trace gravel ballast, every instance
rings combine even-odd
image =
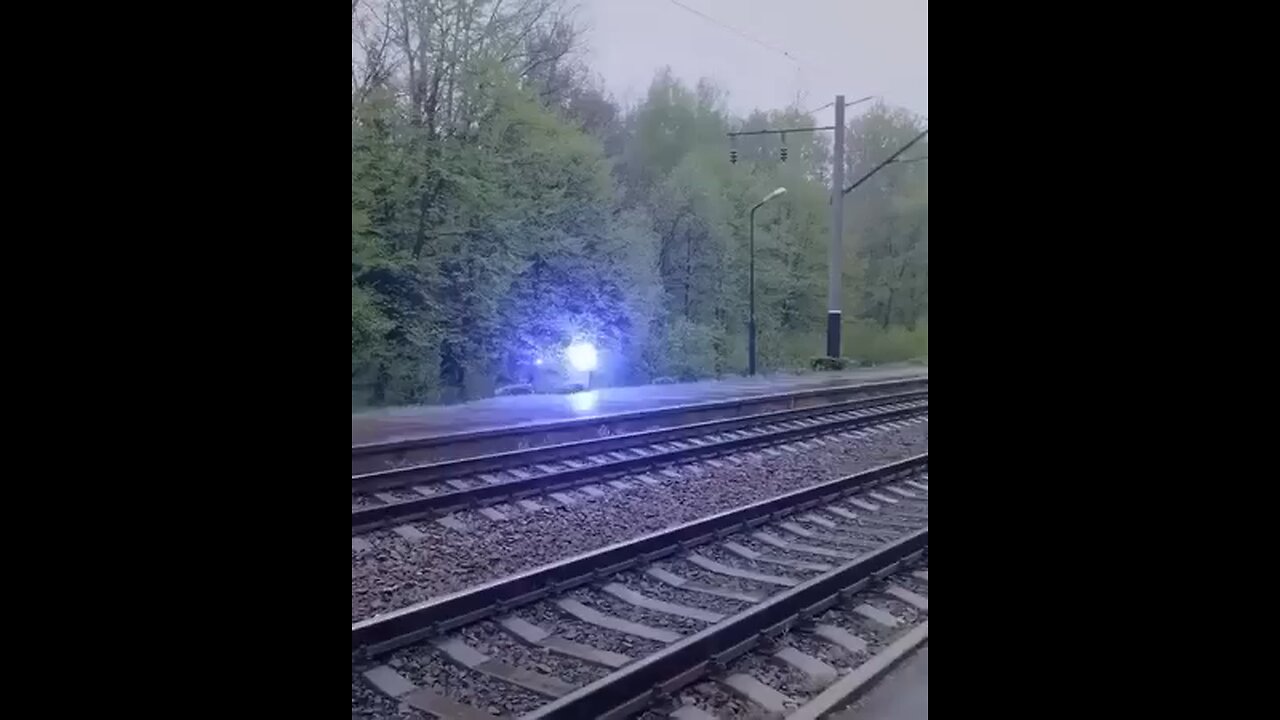
[[[707,570],[682,558],[670,558],[666,560],[655,562],[652,566],[664,569],[687,580],[701,584],[735,591],[763,596],[767,596],[777,591],[778,586],[770,585],[752,580],[727,576]]]
[[[899,630],[892,630],[884,627],[851,611],[860,601],[833,608],[822,614],[816,619],[817,623],[832,625],[843,628],[850,633],[859,637],[867,643],[867,653],[873,655],[889,645],[892,637]]]
[[[505,505],[506,521],[492,521],[475,512],[464,513],[467,532],[449,529],[432,520],[411,523],[427,537],[409,542],[388,529],[359,536],[373,545],[373,551],[352,552],[352,617],[355,621],[534,568],[538,566],[822,482],[866,470],[927,451],[927,421],[903,428],[882,430],[863,440],[825,437],[823,446],[794,453],[782,451],[776,457],[764,452],[738,465],[722,457],[720,469],[701,461],[699,473],[676,467],[679,479],[659,471],[647,473],[661,483],[654,487],[633,477],[625,478],[632,488],[622,491],[602,482],[603,498],[575,491],[576,503],[566,507],[544,495],[533,498],[544,510],[527,512],[516,503]],[[761,572],[804,578],[814,574],[760,562]],[[734,556],[733,566],[748,567],[747,560]],[[680,570],[672,570],[691,579],[695,577]],[[722,577],[715,584],[726,585]]]
[[[655,599],[680,605],[708,610],[719,613],[728,617],[751,607],[751,603],[673,587],[641,573],[629,572],[615,576],[614,580],[623,584],[630,589]]]
[[[770,646],[769,650],[752,652],[731,663],[733,673],[748,674],[797,702],[790,709],[797,707],[822,688],[803,672],[767,656],[783,646]]]
[[[806,623],[758,646],[736,659],[716,677],[722,680],[732,674],[747,674],[792,699],[787,710],[795,709],[818,694],[835,680],[816,679],[773,656],[779,650],[789,646],[830,666],[843,677],[924,620],[927,614],[885,593],[889,585],[912,586],[911,572],[928,566],[919,565],[893,575],[823,613],[816,621],[841,626],[869,643],[866,652],[851,653],[811,632],[813,625]],[[547,701],[523,689],[455,665],[425,642],[380,659],[418,686],[425,687],[493,715],[518,715],[540,706]],[[474,649],[498,661],[582,687],[608,674],[608,669],[519,642],[492,621],[481,621],[451,634]],[[572,619],[552,603],[544,601],[520,609],[516,613],[562,637],[599,648],[624,652],[637,659],[663,648],[663,644],[618,633]],[[641,713],[640,718],[662,718],[681,705],[694,705],[720,718],[761,720],[771,715],[720,683],[705,679]],[[566,595],[604,612],[649,625],[690,632],[705,624],[638,609],[593,587],[582,587]],[[365,663],[354,669],[352,695],[353,717],[416,718],[423,716],[394,699],[379,695],[358,673],[373,665]],[[655,598],[675,602],[681,600],[658,582],[638,572],[625,572],[609,579]],[[863,603],[888,611],[904,622],[898,628],[886,629],[854,613],[853,608]],[[689,605],[710,609],[696,597]]]
[[[576,686],[583,686],[608,674],[609,669],[553,652],[546,648],[524,644],[492,622],[485,621],[459,630],[455,635],[480,652],[507,664],[555,677]]]
[[[908,532],[904,529],[897,529],[886,526],[873,526],[869,524],[857,524],[842,527],[840,532],[855,539],[878,544],[888,542]]]
[[[824,639],[810,633],[798,631],[792,631],[788,637],[787,642],[801,652],[819,659],[838,670],[850,670],[870,658],[864,653],[852,653]]]
[[[865,526],[860,526],[846,520],[844,525],[835,530],[830,530],[814,525],[809,525],[805,527],[819,536],[811,540],[807,538],[797,538],[791,541],[863,553],[871,550],[865,545],[870,544],[877,546],[904,533],[877,533],[874,537]],[[802,521],[798,524],[804,525]],[[785,539],[791,540],[789,536]]]
[[[775,720],[775,716],[771,715],[747,699],[738,695],[720,682],[714,682],[708,679],[687,689],[681,694],[694,702],[685,704],[694,704],[718,718],[741,718],[745,720]]]
[[[694,634],[706,627],[709,623],[693,619],[638,607],[601,591],[581,588],[570,592],[567,596],[605,614],[654,628],[668,630],[686,636]]]
[[[781,548],[768,544],[749,535],[742,534],[732,538],[732,541],[757,552],[766,557],[773,557],[784,560],[835,566],[847,560],[786,548]],[[785,534],[775,533],[785,540],[801,544],[805,544],[828,549],[839,549],[838,547],[832,548],[832,544],[826,543],[812,542],[806,538],[797,538],[793,540]],[[777,566],[788,570],[792,569],[784,566]]]
[[[549,701],[532,692],[455,664],[429,644],[419,644],[397,651],[387,663],[416,686],[429,688],[453,700],[486,710],[495,715],[494,707],[501,713],[516,715],[528,712]]]
[[[892,596],[878,593],[869,597],[868,604],[887,611],[909,626],[923,620],[923,613],[913,606]]]
[[[910,571],[895,573],[887,582],[879,583],[821,614],[814,624],[829,624],[841,627],[868,642],[865,652],[852,653],[808,631],[810,624],[786,632],[773,642],[761,644],[731,662],[716,678],[720,680],[735,674],[748,674],[794,700],[796,707],[811,699],[829,686],[829,682],[820,682],[771,656],[780,648],[790,646],[834,668],[840,677],[846,675],[926,619],[926,614],[883,594],[883,589],[891,583],[902,585]],[[693,704],[721,719],[761,720],[772,716],[762,708],[739,696],[721,683],[705,679],[679,692],[668,702],[650,709],[645,717],[657,718],[659,711],[669,712],[683,704]],[[885,629],[852,612],[853,608],[862,603],[890,610],[904,622],[896,629]],[[924,568],[916,565],[911,571]]]
[[[544,601],[517,610],[516,614],[528,621],[558,636],[599,649],[623,654],[638,659],[658,651],[665,647],[664,643],[630,635],[581,621],[566,614],[552,603]]]
[[[358,669],[353,667],[352,678],[352,718],[366,718],[384,720],[430,720],[431,716],[404,705],[399,700],[389,697],[375,689],[363,676],[363,672],[374,665],[361,665]]]
[[[927,503],[922,505],[914,505],[905,507],[901,505],[883,507],[879,514],[884,516],[888,520],[896,522],[915,521],[921,515],[927,515],[928,511]]]
[[[822,574],[820,570],[808,570],[766,562],[748,559],[729,551],[717,543],[710,543],[694,549],[698,554],[724,565],[761,574],[790,578],[802,582]]]
[[[928,582],[909,576],[900,576],[894,582],[904,588],[927,598],[929,594]]]

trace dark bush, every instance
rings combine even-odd
[[[822,356],[811,358],[810,365],[813,370],[818,371],[828,371],[841,370],[845,369],[848,363],[847,359]]]

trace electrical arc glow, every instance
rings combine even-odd
[[[596,369],[598,361],[597,351],[594,345],[588,342],[576,342],[568,347],[566,351],[566,357],[573,368],[581,372],[590,372]]]

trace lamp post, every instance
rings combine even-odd
[[[829,274],[827,328],[827,355],[838,358],[841,354],[841,283],[843,263],[843,197],[850,189],[842,191],[845,162],[845,107],[872,100],[875,96],[868,96],[846,103],[843,95],[836,95],[835,101],[809,111],[809,115],[831,106],[835,106],[835,126],[807,127],[730,132],[730,163],[737,163],[737,151],[734,143],[738,136],[781,135],[785,147],[785,134],[791,133],[835,130],[832,182],[832,198],[831,202],[833,215],[831,241],[828,254]],[[780,160],[786,161],[784,152]]]
[[[754,277],[754,215],[756,210],[772,199],[785,193],[786,187],[779,187],[766,196],[751,209],[749,216],[749,336],[749,365],[748,372],[752,377],[756,373],[757,361],[756,345],[757,341],[757,330],[755,310]]]

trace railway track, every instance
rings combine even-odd
[[[813,718],[844,700],[906,650],[927,638],[928,458],[925,454],[756,503],[353,624],[353,716],[474,718],[518,715],[537,718],[628,717],[733,717],[758,712]]]
[[[365,474],[396,468],[617,435],[712,420],[728,419],[780,410],[812,408],[852,399],[928,389],[928,377],[913,378],[821,388],[652,409],[531,425],[518,425],[396,441],[352,445],[352,475]]]
[[[352,528],[355,534],[431,515],[446,516],[457,509],[485,506],[634,474],[700,458],[712,458],[738,452],[913,418],[928,413],[927,390],[919,390],[802,409],[783,410],[679,426],[362,474],[352,477]]]

